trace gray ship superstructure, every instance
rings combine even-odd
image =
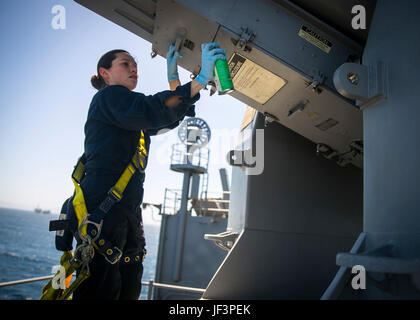
[[[222,256],[209,251],[207,258],[221,259],[214,273],[202,277],[209,280],[202,299],[420,299],[420,194],[418,166],[420,162],[419,110],[417,73],[420,69],[420,44],[417,25],[420,18],[420,5],[419,1],[363,0],[334,1],[272,0],[177,0],[116,0],[110,1],[76,0],[81,4],[151,43],[151,57],[164,56],[172,42],[182,51],[183,59],[178,63],[195,77],[200,71],[201,43],[215,41],[226,51],[235,89],[230,95],[249,106],[239,133],[240,142],[228,155],[232,170],[230,201],[226,228],[217,232],[206,232],[203,236]],[[180,255],[175,258],[176,266],[166,277],[179,282],[184,276],[181,262],[188,260]],[[191,240],[178,234],[173,245],[183,244],[186,253]],[[365,283],[365,287],[355,286],[354,277]],[[180,254],[167,246],[165,253]],[[201,287],[191,281],[190,286]]]

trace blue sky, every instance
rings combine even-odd
[[[158,55],[155,59],[150,58],[151,47],[150,43],[72,1],[25,0],[3,1],[0,13],[0,40],[2,44],[0,55],[2,70],[0,78],[0,151],[0,206],[33,210],[37,205],[57,213],[62,203],[74,191],[70,176],[77,159],[83,152],[84,127],[90,102],[96,91],[90,84],[90,78],[96,71],[97,61],[102,54],[112,49],[120,48],[129,51],[138,61],[139,81],[136,90],[146,95],[169,89],[166,77],[166,60]],[[196,116],[205,120],[213,131],[210,145],[209,191],[222,191],[218,170],[223,167],[227,169],[230,177],[231,170],[223,157],[234,145],[234,140],[240,126],[246,106],[241,102],[229,96],[209,95],[209,91],[201,90],[201,98],[196,105]],[[144,202],[159,203],[163,201],[165,187],[181,189],[182,175],[169,170],[169,146],[177,141],[177,128],[164,135],[152,138],[149,163],[146,174]],[[66,10],[66,29],[52,29],[51,22],[54,16],[51,12],[54,5],[62,5]],[[182,83],[188,82],[190,73],[179,68],[180,79]]]

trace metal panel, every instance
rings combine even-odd
[[[272,0],[278,7],[283,7],[293,14],[311,22],[319,27],[327,26],[333,32],[339,32],[346,37],[350,38],[355,42],[361,45],[365,44],[367,38],[371,21],[376,3],[376,0],[304,0]],[[175,0],[178,2],[191,9],[210,20],[223,25],[227,20],[227,17],[236,4],[241,1],[235,0],[210,0],[203,4],[204,1],[190,0]],[[367,21],[365,30],[354,30],[351,26],[351,18],[352,20],[351,10],[354,5],[363,5],[366,9],[366,17]],[[270,6],[271,0],[264,1]]]
[[[376,4],[376,0],[313,0],[309,1],[305,0],[293,0],[289,1],[281,0],[272,0],[284,6],[288,6],[292,10],[291,6],[287,4],[291,3],[290,2],[298,6],[319,19],[333,28],[361,44],[364,45],[367,39],[374,10]],[[351,20],[354,15],[350,15],[352,8],[356,5],[362,5],[366,10],[366,29],[358,29],[356,30],[351,27]]]
[[[173,281],[174,257],[176,249],[176,241],[180,215],[162,215],[161,235],[159,245],[159,256],[156,265],[157,270],[156,275],[156,282],[194,287],[199,288],[205,288],[213,275],[226,255],[226,251],[219,248],[212,242],[204,239],[204,233],[216,234],[225,231],[226,227],[226,219],[219,218],[215,220],[211,217],[199,217],[187,216],[187,224],[185,236],[185,246],[182,257],[182,264],[180,280],[176,282]],[[163,289],[155,289],[155,298],[162,299],[183,299],[181,298],[197,299],[201,295],[193,294],[178,294],[174,291]]]
[[[157,13],[152,46],[152,50],[158,54],[166,58],[166,54],[171,43],[175,44],[178,37],[183,39],[180,49],[183,58],[178,60],[178,65],[196,74],[200,71],[201,59],[201,44],[212,41],[218,29],[218,25],[197,14],[189,9],[171,0],[159,0],[157,6]]]
[[[78,3],[109,20],[141,37],[146,40],[151,42],[153,37],[153,33],[156,5],[155,0],[109,0],[105,1],[89,0],[74,0]]]
[[[192,177],[191,186],[190,191],[189,198],[192,198],[197,199],[199,195],[200,179],[200,174],[193,174]]]
[[[253,45],[278,58],[281,62],[293,67],[309,76],[313,74],[312,69],[316,68],[327,76],[326,83],[330,88],[334,88],[331,77],[337,67],[348,60],[349,56],[360,56],[363,48],[354,41],[339,33],[332,28],[302,11],[300,17],[294,12],[288,11],[285,7],[268,0],[259,1],[251,0],[237,0],[233,6],[229,0],[225,3],[218,2],[214,3],[212,0],[202,1],[180,0],[179,2],[210,20],[215,22],[239,36],[242,32],[241,27],[246,27],[254,33],[256,38],[252,41]],[[328,54],[297,35],[302,25],[308,26],[319,35],[332,42],[332,48]],[[226,15],[226,9],[231,6],[230,13]],[[309,21],[313,21],[317,21],[317,26]]]
[[[362,113],[352,103],[325,87],[320,94],[313,92],[308,86],[306,82],[311,80],[288,66],[279,62],[279,60],[254,46],[249,53],[240,52],[240,54],[287,81],[286,85],[277,92],[266,104],[262,105],[237,91],[230,95],[247,104],[252,106],[262,113],[268,112],[278,118],[278,122],[307,138],[317,143],[324,143],[341,152],[346,152],[352,140],[362,139],[363,135],[362,128]],[[238,51],[231,42],[232,34],[221,28],[217,34],[216,40],[227,52],[228,59],[233,53]],[[331,118],[338,122],[336,126],[324,131],[316,126]],[[289,116],[290,111],[303,101],[307,102],[304,110]],[[361,158],[356,158],[353,163],[358,167],[362,167],[363,163]]]
[[[227,230],[230,231],[240,233],[245,226],[245,218],[246,200],[243,196],[247,194],[247,181],[248,177],[245,173],[243,168],[238,167],[232,167],[232,187],[230,197]]]
[[[363,136],[362,127],[362,115],[359,109],[354,106],[354,101],[346,99],[337,93],[332,81],[334,71],[351,56],[360,56],[361,48],[358,44],[318,21],[324,30],[317,29],[312,25],[302,20],[302,18],[271,1],[254,1],[243,0],[232,2],[204,2],[178,1],[204,16],[222,25],[218,31],[215,40],[222,47],[227,50],[228,60],[235,52],[287,81],[286,85],[264,104],[259,103],[238,91],[231,94],[232,96],[264,113],[268,113],[277,117],[277,121],[307,138],[317,143],[325,143],[340,153],[348,152],[350,144],[353,140],[361,140]],[[327,39],[332,43],[331,51],[327,53],[297,35],[302,25],[308,26]],[[233,42],[239,39],[243,26],[247,27],[255,33],[255,38],[248,43],[251,52],[245,52],[237,48]],[[325,83],[313,92],[311,83],[318,80]],[[356,156],[352,163],[361,168],[363,164],[361,156]],[[326,130],[321,125],[327,121],[338,124]],[[306,104],[303,111],[294,112],[302,103]],[[225,14],[228,7],[229,13]]]
[[[264,131],[264,149],[269,150],[264,157],[264,172],[259,175],[249,175],[248,180],[248,190],[246,228],[309,234],[324,234],[339,236],[356,237],[362,229],[363,191],[363,171],[351,165],[343,168],[339,166],[334,162],[316,155],[314,144],[283,126],[273,122]],[[261,114],[256,124],[257,129],[263,128]]]
[[[323,30],[304,20],[292,14],[280,6],[270,1],[241,0],[236,2],[235,6],[225,21],[223,25],[226,28],[237,34],[241,34],[241,27],[245,26],[255,34],[255,38],[252,43],[266,52],[278,58],[282,62],[292,66],[306,75],[311,76],[314,68],[322,72],[327,77],[326,83],[330,88],[334,88],[330,77],[338,66],[347,61],[350,55],[360,56],[361,52],[361,47],[349,39],[344,44],[342,35],[340,40],[336,37],[334,30],[325,26]],[[298,36],[299,31],[302,25],[309,27],[319,35],[328,40],[332,43],[331,51],[327,53]]]
[[[364,178],[365,202],[364,210],[365,214],[365,232],[403,232],[418,233],[420,229],[420,188],[419,184],[420,178],[419,164],[420,160],[420,146],[419,124],[420,118],[418,93],[419,93],[418,73],[420,69],[420,41],[412,41],[419,38],[417,25],[420,20],[420,1],[411,1],[405,5],[391,1],[379,1],[371,28],[372,33],[369,37],[363,57],[364,65],[373,65],[380,60],[388,63],[388,78],[389,96],[387,100],[363,111],[366,146],[366,156],[365,163],[367,167]]]
[[[293,299],[319,299],[338,269],[335,265],[335,253],[343,249],[350,250],[354,238],[324,236],[307,234],[279,233],[255,229],[251,230],[246,229],[240,236],[210,282],[203,296],[204,299]]]
[[[233,177],[228,229],[232,226],[233,231],[242,233],[208,286],[202,298],[215,299],[319,299],[338,269],[335,264],[335,255],[344,249],[348,251],[362,228],[362,171],[352,166],[343,168],[328,160],[316,157],[313,143],[277,123],[271,123],[264,131],[264,149],[268,150],[264,158],[264,172],[259,175],[247,175],[238,168],[233,168]],[[263,127],[263,118],[258,114],[254,124],[257,130]],[[243,230],[237,230],[243,221]],[[240,207],[240,196],[244,207]],[[246,184],[246,193],[242,190]],[[247,199],[244,205],[244,193]]]
[[[198,14],[204,17],[210,21],[223,25],[224,20],[225,21],[238,0],[211,0],[213,1],[205,0],[199,0],[201,1],[193,0],[176,0],[176,2],[188,8]]]
[[[234,166],[232,168],[232,178],[230,198],[228,218],[227,230],[233,232],[239,233],[245,228],[246,211],[248,188],[248,179],[249,177],[246,173],[246,167]],[[242,128],[238,135],[238,142],[234,150],[246,150],[251,149],[251,138],[254,127],[256,112],[250,115],[245,112],[244,119],[252,116],[252,119],[246,119],[248,123]]]
[[[345,282],[345,276],[332,283],[328,293],[334,291],[332,298],[345,299],[420,299],[419,265],[420,241],[420,190],[419,186],[420,138],[418,125],[420,118],[418,99],[418,77],[420,49],[420,42],[412,40],[418,38],[418,22],[420,18],[420,3],[416,1],[409,1],[402,3],[391,1],[378,1],[363,57],[363,61],[366,66],[374,65],[380,61],[386,63],[388,68],[388,98],[377,105],[364,109],[365,148],[364,193],[364,231],[366,235],[363,248],[355,255],[344,254],[337,256],[337,262],[345,267],[347,276],[351,271],[350,265],[361,264],[366,268],[366,290],[354,290],[349,282]]]

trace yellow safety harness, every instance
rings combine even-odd
[[[78,222],[78,229],[77,234],[82,241],[76,248],[73,256],[72,251],[65,251],[61,257],[60,264],[65,268],[65,275],[67,280],[66,289],[54,288],[52,284],[54,278],[45,285],[42,293],[41,300],[63,300],[68,299],[75,289],[86,279],[90,276],[89,269],[89,264],[93,258],[96,249],[109,263],[114,264],[118,262],[122,256],[122,251],[118,248],[112,245],[101,232],[103,220],[107,212],[112,208],[114,204],[120,201],[128,184],[137,169],[143,173],[147,162],[147,153],[143,131],[142,130],[137,149],[131,160],[114,186],[109,190],[108,195],[97,208],[90,214],[88,213],[82,189],[80,184],[85,174],[85,167],[86,159],[83,154],[79,159],[72,174],[72,180],[75,187],[75,191],[72,203]],[[125,256],[123,260],[126,263],[140,260],[139,254],[132,256]],[[79,273],[73,284],[69,285],[73,271],[80,269]],[[60,269],[56,275],[59,275]]]
[[[113,200],[113,204],[120,201],[127,186],[131,178],[137,169],[143,172],[147,157],[147,151],[145,145],[144,133],[141,130],[141,135],[137,149],[133,157],[128,165],[125,169],[115,185],[108,191],[108,196],[101,205],[109,198]],[[83,193],[80,184],[85,174],[85,161],[83,161],[83,155],[77,163],[72,175],[72,180],[75,187],[75,195],[72,202],[78,221],[78,226],[80,230],[80,234],[78,235],[86,236],[87,223],[84,221],[88,215]]]

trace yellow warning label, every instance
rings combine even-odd
[[[298,35],[312,44],[316,46],[323,51],[327,53],[329,53],[331,49],[332,45],[332,43],[318,34],[314,31],[307,27],[303,25],[302,26],[300,30],[299,29]]]
[[[285,80],[260,66],[248,59],[236,53],[235,52],[229,60],[229,67],[235,89],[245,95],[251,98],[260,104],[264,104],[282,88],[286,84]]]

